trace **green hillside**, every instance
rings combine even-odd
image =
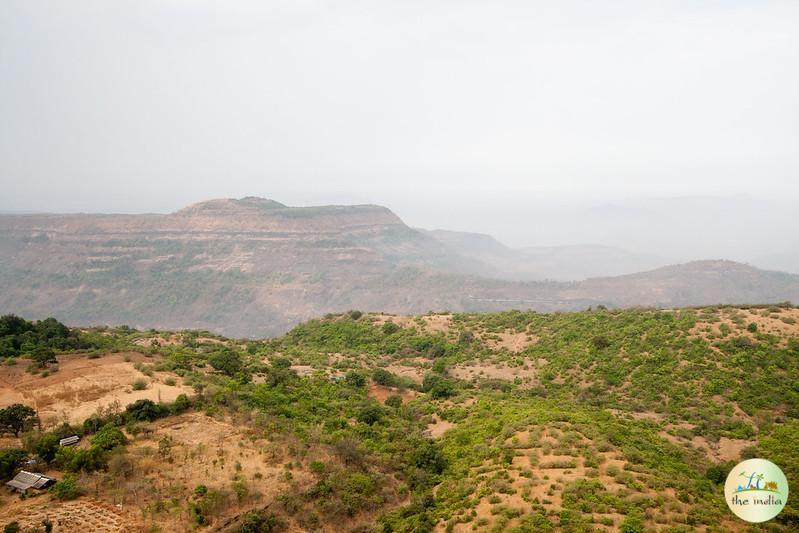
[[[87,436],[100,428],[121,427],[129,444],[95,451],[91,459],[54,455],[50,466],[58,472],[74,472],[85,491],[107,499],[137,476],[122,479],[114,473],[121,456],[139,466],[142,427],[172,442],[169,420],[186,421],[188,415],[228,423],[248,437],[238,446],[251,446],[281,472],[279,492],[255,495],[256,473],[240,465],[231,477],[211,476],[202,491],[186,482],[154,486],[143,502],[143,524],[155,530],[201,527],[239,531],[266,531],[287,528],[372,531],[549,531],[668,531],[793,530],[799,527],[799,508],[791,501],[777,519],[760,526],[747,526],[732,515],[724,504],[723,483],[730,468],[742,458],[764,457],[783,467],[794,495],[799,493],[799,309],[788,307],[727,307],[668,310],[596,310],[574,313],[441,314],[411,317],[349,313],[306,322],[282,337],[258,341],[225,339],[202,332],[144,332],[127,329],[84,330],[75,355],[60,355],[59,366],[76,357],[95,358],[110,351],[141,352],[148,361],[135,367],[145,376],[193,387],[194,394],[177,402],[103,412],[73,430]],[[32,455],[47,434],[33,430],[23,446]],[[243,465],[249,452],[239,450]]]

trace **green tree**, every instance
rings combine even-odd
[[[441,474],[446,467],[446,461],[439,447],[434,443],[428,440],[423,440],[414,448],[411,454],[411,461],[416,467],[434,474]]]
[[[242,370],[243,364],[240,355],[236,351],[226,348],[212,354],[209,362],[214,369],[221,372],[226,375],[232,377]]]
[[[20,432],[32,428],[38,421],[38,417],[36,412],[32,407],[17,403],[0,410],[0,433],[13,433],[16,438]]]
[[[54,460],[59,446],[59,436],[53,433],[45,433],[39,438],[34,447],[34,452],[43,460],[49,463]]]
[[[161,417],[168,413],[167,411],[159,405],[148,399],[141,399],[127,406],[125,414],[128,420],[139,421],[152,421]]]
[[[15,448],[9,448],[5,449],[0,449],[0,480],[6,480],[13,477],[17,468],[26,457],[26,453],[24,450]]]
[[[91,472],[103,469],[107,467],[105,451],[95,446],[91,446],[90,448],[78,449],[70,447],[61,447],[58,449],[54,463],[64,470],[70,472],[76,472],[80,471]]]
[[[422,385],[422,390],[429,393],[431,397],[435,399],[446,398],[453,395],[455,391],[455,387],[453,382],[438,375],[429,373],[425,375]]]
[[[57,362],[55,351],[51,348],[47,346],[42,346],[38,346],[31,352],[30,357],[33,361],[37,363],[40,367],[44,367],[48,364]]]
[[[126,444],[126,437],[117,427],[112,424],[106,424],[92,437],[91,442],[92,446],[102,450],[107,451],[119,446],[122,446]]]

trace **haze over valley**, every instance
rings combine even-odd
[[[389,209],[376,205],[291,207],[270,199],[250,197],[203,201],[167,215],[47,215],[0,215],[0,311],[20,313],[33,318],[54,316],[71,324],[125,324],[141,328],[200,329],[246,337],[280,334],[300,322],[326,313],[353,310],[410,314],[438,311],[493,311],[506,309],[577,310],[600,305],[608,307],[650,306],[663,307],[749,302],[770,303],[799,300],[799,276],[764,270],[731,261],[705,260],[670,266],[665,259],[606,246],[586,246],[509,248],[487,235],[411,229]]]

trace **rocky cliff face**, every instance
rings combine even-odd
[[[270,199],[210,200],[167,215],[0,215],[0,314],[12,312],[34,318],[53,316],[73,324],[126,324],[142,327],[210,329],[230,335],[247,336],[278,334],[297,322],[323,313],[355,309],[415,314],[432,310],[488,310],[531,308],[543,311],[577,309],[593,305],[678,305],[729,302],[799,301],[798,277],[765,272],[732,263],[708,263],[631,276],[574,283],[519,283],[479,277],[488,271],[479,258],[464,257],[430,236],[409,228],[388,209],[376,206],[287,207]]]

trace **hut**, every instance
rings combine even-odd
[[[22,470],[11,480],[5,484],[11,489],[24,493],[29,489],[43,489],[47,488],[56,482],[56,480],[42,474],[29,472]]]

